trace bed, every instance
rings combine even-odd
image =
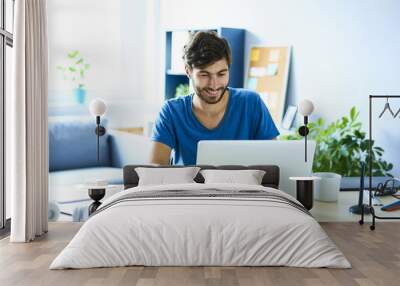
[[[134,265],[155,266],[272,266],[350,268],[350,263],[308,211],[294,198],[278,189],[279,183],[279,168],[275,166],[197,166],[203,170],[265,170],[260,185],[229,183],[205,183],[202,175],[198,172],[193,183],[163,184],[144,186],[139,185],[138,167],[158,168],[154,166],[138,165],[124,166],[124,180],[125,190],[108,198],[81,228],[75,236],[50,265],[50,269],[113,267]],[[180,168],[175,165],[169,168]]]

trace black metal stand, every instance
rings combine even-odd
[[[307,135],[309,134],[309,130],[307,126],[308,124],[308,116],[304,116],[304,125],[299,128],[298,130],[299,134],[305,138],[305,162],[307,162]]]
[[[372,225],[370,225],[370,229],[373,230],[375,229],[376,219],[393,219],[395,220],[400,219],[400,217],[394,217],[386,216],[384,217],[376,215],[375,212],[374,208],[372,204],[372,146],[371,142],[372,138],[372,103],[373,99],[386,98],[384,99],[393,98],[400,98],[400,95],[394,95],[390,96],[386,95],[370,95],[369,98],[369,203],[368,207],[372,215]],[[362,225],[364,222],[364,208],[361,208],[361,218],[359,222]]]
[[[354,214],[361,214],[363,211],[364,213],[365,214],[370,214],[370,211],[369,206],[363,203],[364,184],[365,170],[365,162],[361,162],[361,167],[360,182],[360,186],[358,204],[356,205],[354,205],[349,208],[349,211]]]
[[[89,217],[93,212],[97,211],[96,210],[101,204],[100,200],[105,196],[106,189],[104,188],[100,188],[98,189],[88,189],[88,194],[90,198],[94,200],[94,201],[88,208]]]
[[[96,126],[95,133],[97,136],[97,161],[101,160],[100,159],[100,155],[99,152],[100,148],[100,144],[99,137],[104,135],[106,131],[104,127],[100,125],[100,116],[96,116]]]

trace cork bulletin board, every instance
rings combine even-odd
[[[290,62],[291,48],[289,47],[252,47],[250,51],[250,56],[248,72],[246,83],[246,87],[259,93],[259,94],[267,106],[276,125],[280,127],[282,119],[285,105],[287,85]]]

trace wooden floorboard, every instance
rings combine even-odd
[[[49,265],[52,261],[66,245],[80,228],[81,224],[75,223],[50,223],[49,233],[31,243],[9,243],[8,237],[0,241],[0,286],[33,285],[106,285],[167,286],[194,285],[209,286],[217,285],[238,286],[293,285],[363,285],[380,285],[385,286],[400,285],[400,222],[378,222],[376,231],[369,231],[369,225],[360,226],[356,222],[320,223],[330,237],[343,252],[352,264],[353,269],[316,269],[281,267],[130,267],[108,268],[77,270],[48,270]]]

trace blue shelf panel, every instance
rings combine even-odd
[[[172,31],[166,33],[166,50],[165,55],[166,59],[165,66],[166,71],[170,70],[171,68],[171,56],[172,38]]]
[[[225,28],[220,28],[218,32],[220,36],[224,37],[229,43],[231,48],[232,58],[232,64],[230,70],[230,80],[229,85],[232,87],[242,88],[244,85],[244,52],[245,34],[245,30],[241,29]]]
[[[175,97],[176,87],[180,84],[189,84],[189,80],[187,76],[185,75],[171,75],[167,74],[165,84],[166,82],[165,89],[165,100],[167,100]]]

